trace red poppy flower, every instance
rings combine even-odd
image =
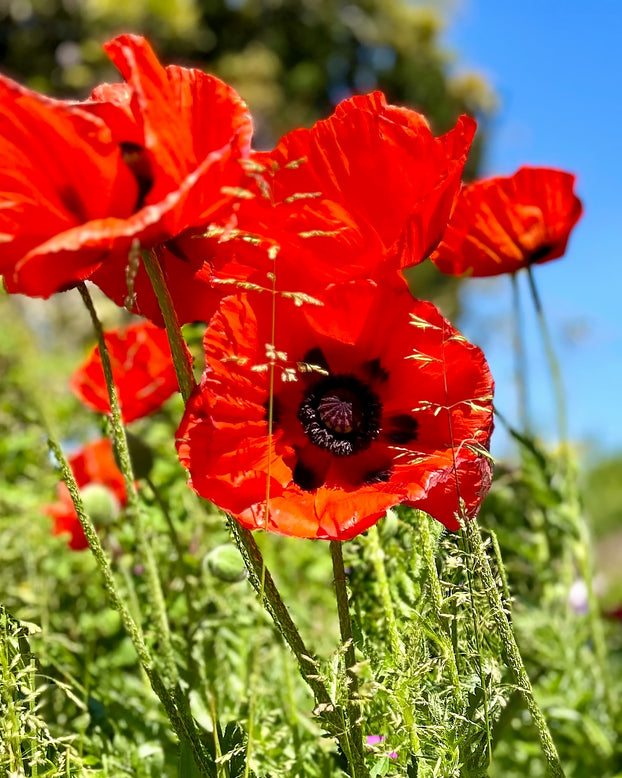
[[[388,105],[380,92],[346,100],[337,107],[334,114],[309,130],[299,129],[285,136],[271,153],[255,153],[247,165],[249,176],[241,191],[236,208],[228,213],[219,243],[217,238],[190,239],[183,248],[187,256],[208,259],[196,278],[221,290],[223,284],[238,282],[266,286],[266,273],[275,274],[277,288],[291,292],[321,293],[326,284],[358,278],[377,278],[422,261],[437,244],[445,228],[460,182],[461,175],[476,124],[464,115],[451,132],[435,139],[424,117],[413,111]],[[179,304],[181,319],[189,320],[188,305],[196,311],[192,294]],[[205,296],[204,318],[211,315],[218,298]],[[218,228],[212,226],[211,235],[218,235]]]
[[[464,187],[459,197],[442,241],[430,258],[442,272],[455,275],[490,276],[515,272],[532,264],[540,264],[562,256],[565,252],[570,233],[583,212],[581,202],[573,191],[575,176],[556,169],[523,167],[512,176],[488,179]]]
[[[249,153],[251,122],[244,104],[234,91],[219,80],[195,70],[161,66],[145,40],[136,36],[121,36],[107,45],[108,53],[127,78],[127,84],[107,85],[96,90],[95,99],[80,105],[47,99],[4,78],[0,82],[0,233],[5,244],[0,267],[9,291],[46,297],[92,275],[101,266],[111,271],[101,279],[101,287],[112,286],[111,296],[121,302],[129,295],[125,271],[130,247],[136,244],[149,248],[162,244],[187,228],[200,224],[226,201],[222,185],[235,184],[241,173],[237,160]]]
[[[481,350],[471,345],[428,303],[414,300],[407,291],[397,292],[370,282],[353,282],[326,289],[322,306],[296,305],[288,298],[275,297],[275,339],[272,335],[272,296],[252,293],[225,298],[205,333],[206,372],[188,404],[178,432],[178,454],[190,473],[192,488],[248,526],[303,537],[348,539],[370,527],[391,506],[402,502],[426,510],[450,529],[458,529],[457,513],[473,516],[489,486],[490,468],[485,454],[492,428],[492,380]]]
[[[85,446],[69,459],[69,464],[80,489],[96,484],[107,488],[111,494],[112,500],[116,500],[122,506],[126,505],[127,499],[123,476],[115,462],[111,443],[109,439],[103,439]],[[54,520],[53,532],[57,535],[68,533],[70,537],[68,543],[73,550],[84,550],[88,545],[68,490],[64,483],[59,483],[58,488],[58,501],[43,507],[44,512]]]
[[[124,328],[105,332],[105,340],[110,356],[115,384],[124,421],[128,423],[154,412],[179,388],[166,331],[148,322],[141,322]],[[95,347],[71,377],[70,384],[72,391],[86,406],[100,413],[106,414],[110,412],[109,398],[98,347]]]
[[[460,183],[463,169],[476,127],[475,120],[462,115],[453,130],[438,138],[434,137],[424,116],[409,109],[388,105],[383,93],[375,92],[368,95],[354,97],[339,104],[331,117],[314,125],[310,130],[299,129],[283,137],[274,151],[262,157],[276,172],[273,186],[277,201],[286,201],[306,193],[321,192],[323,196],[346,207],[358,224],[376,233],[384,249],[398,253],[402,267],[413,265],[426,258],[439,241],[446,226]]]
[[[201,284],[194,280],[206,257],[187,255],[175,239],[184,231],[205,223],[227,205],[244,172],[237,161],[249,155],[252,130],[250,115],[245,104],[233,89],[218,79],[197,70],[171,66],[163,69],[144,40],[136,36],[122,35],[105,46],[107,52],[126,80],[125,84],[103,85],[95,89],[86,107],[104,119],[111,128],[113,135],[125,150],[128,163],[141,183],[145,207],[165,201],[170,203],[171,209],[159,224],[160,232],[149,244],[158,246],[158,257],[163,267],[170,291],[181,312],[191,307],[190,316],[179,316],[183,322],[202,318]],[[159,324],[163,319],[143,265],[137,267],[129,291],[125,273],[126,256],[105,263],[92,279],[120,306],[132,301],[135,311]]]
[[[124,162],[122,151],[103,122],[76,107],[43,97],[0,75],[0,240],[2,244],[0,270],[9,291],[36,294],[49,294],[88,276],[100,260],[90,252],[78,253],[80,233],[85,239],[90,236],[84,225],[101,226],[101,216],[117,222],[131,216],[138,196],[138,183]],[[47,265],[31,283],[20,279],[18,271],[41,256],[47,257]],[[66,256],[69,245],[75,245],[73,254]]]

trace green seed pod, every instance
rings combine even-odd
[[[139,479],[148,477],[153,467],[154,459],[151,448],[137,436],[130,432],[126,431],[127,442],[135,478]],[[114,454],[116,462],[120,469],[120,464],[115,449]]]
[[[96,483],[91,483],[84,487],[80,492],[86,512],[96,526],[106,526],[112,524],[119,515],[121,508],[120,504],[114,493],[108,488],[102,484]]]
[[[246,569],[242,558],[238,550],[233,544],[223,544],[210,551],[205,557],[203,562],[204,568],[208,570],[213,576],[223,581],[233,583],[243,580],[246,576]]]

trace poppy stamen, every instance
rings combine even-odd
[[[350,374],[338,374],[329,376],[315,384],[306,394],[298,410],[298,417],[309,440],[317,446],[337,456],[349,456],[366,449],[379,434],[381,426],[381,413],[382,405],[377,395],[362,381]]]

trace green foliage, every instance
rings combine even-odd
[[[107,0],[90,0],[84,3],[69,3],[58,0],[34,0],[30,2],[0,4],[4,40],[0,48],[0,59],[10,72],[30,79],[30,84],[45,91],[79,95],[103,77],[112,76],[99,44],[120,30],[130,30],[148,35],[163,59],[197,63],[231,81],[243,95],[258,118],[258,137],[268,143],[294,126],[307,125],[330,112],[337,101],[350,93],[382,88],[392,100],[423,110],[439,131],[446,131],[462,111],[485,119],[495,105],[487,84],[474,74],[450,75],[451,55],[442,49],[439,38],[444,24],[437,11],[398,0],[363,0],[347,4],[330,0],[272,0],[268,4],[249,0],[179,0],[165,3],[155,0],[121,4]],[[472,155],[470,164],[476,169],[477,155]]]
[[[539,700],[548,716],[553,736],[570,775],[582,778],[594,775],[618,776],[622,767],[622,752],[616,732],[620,731],[622,712],[618,703],[608,709],[606,690],[619,699],[619,692],[615,691],[622,655],[619,650],[621,633],[618,623],[607,624],[609,642],[619,648],[610,655],[607,667],[601,666],[595,654],[585,605],[573,604],[569,594],[574,581],[580,580],[580,556],[585,551],[572,506],[573,496],[565,484],[565,457],[548,454],[534,439],[522,438],[520,464],[498,469],[495,485],[484,505],[480,520],[496,534],[502,553],[509,586],[513,596],[512,617],[520,639],[521,650],[537,690]],[[501,776],[545,775],[532,727],[513,695],[497,726],[500,740],[495,753],[493,774]]]
[[[620,485],[622,478],[622,457],[618,454],[600,458],[591,465],[583,477],[583,491],[586,510],[589,516],[596,536],[601,537],[613,532],[622,530],[622,492]]]

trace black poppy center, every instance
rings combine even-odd
[[[305,394],[298,410],[298,417],[308,438],[317,446],[337,456],[348,456],[366,449],[380,432],[382,404],[374,391],[362,381],[350,374],[330,375],[316,384]]]

